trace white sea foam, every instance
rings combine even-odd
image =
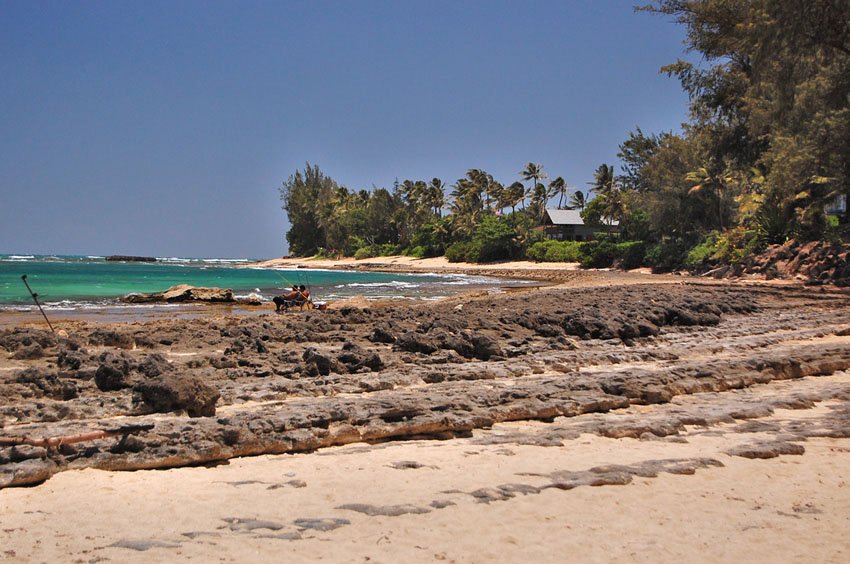
[[[216,258],[214,259],[201,259],[201,262],[207,263],[218,264],[218,263],[225,264],[234,264],[250,262],[248,259],[228,259]]]
[[[240,299],[247,299],[263,301],[268,301],[258,289],[257,291],[246,294],[235,294],[233,298]]]
[[[338,288],[352,287],[375,288],[384,288],[388,287],[397,288],[405,288],[409,289],[421,287],[421,284],[417,284],[413,283],[395,280],[396,281],[362,283],[352,283],[335,286]]]
[[[270,268],[258,266],[252,266],[251,268],[259,270],[268,270],[293,273],[291,274],[307,275],[311,273],[317,273],[321,272],[326,273],[336,273],[347,272],[345,271],[331,269],[309,268],[277,267],[272,267]]]
[[[186,263],[191,262],[191,259],[188,259],[176,257],[156,257],[158,262],[169,263]]]
[[[232,264],[237,264],[250,262],[250,259],[239,258],[235,259],[225,258],[195,258],[173,257],[157,257],[157,261],[164,263],[181,265],[182,264],[208,264],[210,265],[223,264],[227,265]]]

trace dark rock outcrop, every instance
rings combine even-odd
[[[502,296],[484,296],[464,302],[461,315],[452,302],[291,315],[209,316],[197,319],[166,319],[138,325],[76,326],[70,340],[32,331],[0,331],[0,357],[13,365],[0,373],[0,422],[13,421],[2,434],[15,437],[64,437],[107,427],[119,418],[128,424],[152,423],[144,415],[156,411],[155,426],[126,439],[116,436],[48,450],[47,455],[13,462],[11,449],[0,446],[0,487],[30,483],[67,468],[140,469],[199,464],[258,454],[310,451],[328,446],[416,438],[452,439],[501,422],[539,420],[566,429],[565,420],[580,419],[572,429],[528,439],[541,446],[557,446],[571,433],[588,432],[607,437],[631,437],[643,440],[675,436],[687,425],[709,425],[767,417],[779,404],[743,403],[728,409],[724,397],[760,384],[834,373],[850,367],[850,324],[846,319],[847,296],[841,292],[793,288],[720,286],[712,283],[555,290],[527,293],[520,308]],[[595,418],[612,410],[653,403],[652,412],[678,396],[705,392],[713,398],[711,408],[652,420],[645,410],[626,426]],[[846,435],[850,413],[834,411],[835,423],[813,431],[822,436]],[[35,343],[43,348],[43,358],[12,360],[13,353]],[[806,408],[818,398],[788,397],[782,407]],[[399,338],[393,344],[370,339],[376,326]],[[214,418],[218,399],[225,407]],[[90,353],[76,342],[91,344]]]
[[[132,387],[132,381],[130,380],[131,360],[126,354],[116,354],[105,352],[100,357],[100,363],[95,374],[95,383],[98,389],[102,391],[112,391]]]
[[[236,300],[231,289],[227,289],[195,287],[187,285],[179,285],[170,288],[162,292],[146,293],[137,293],[129,294],[121,300],[127,303],[169,303],[192,302],[225,303],[234,303]]]
[[[816,285],[830,283],[840,287],[850,286],[850,244],[833,243],[826,241],[801,242],[793,239],[783,244],[770,246],[760,254],[745,258],[744,263],[733,265],[707,266],[703,276],[718,278],[738,277],[744,275],[754,275],[767,279],[786,278],[797,278],[806,280],[809,284]]]
[[[154,412],[169,412],[181,410],[185,410],[190,417],[207,417],[215,415],[216,409],[215,405],[220,396],[218,390],[206,384],[199,377],[188,375],[164,374],[156,377],[143,380],[134,385],[133,389],[138,395],[143,406]]]
[[[157,258],[155,257],[138,256],[122,255],[113,255],[105,257],[106,262],[157,262]]]

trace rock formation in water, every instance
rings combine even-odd
[[[236,300],[231,289],[195,287],[188,285],[176,285],[162,292],[146,293],[135,293],[129,294],[121,300],[127,303],[176,303],[183,302],[234,303]]]
[[[138,256],[116,255],[106,256],[105,260],[111,262],[157,262],[157,258],[153,257]]]

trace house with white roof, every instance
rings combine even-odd
[[[618,230],[618,222],[613,220],[610,224],[600,225],[585,225],[579,210],[546,208],[543,222],[537,229],[544,232],[548,239],[583,241],[594,239],[594,233]]]

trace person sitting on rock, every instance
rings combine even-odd
[[[303,285],[301,285],[298,290],[298,294],[293,301],[293,306],[302,306],[305,304],[310,302],[310,293],[308,289]]]
[[[282,308],[285,310],[291,305],[293,304],[296,299],[299,295],[299,289],[297,285],[293,285],[292,290],[288,293],[284,295],[280,296],[276,296],[272,299],[276,307],[276,312],[280,312]]]

